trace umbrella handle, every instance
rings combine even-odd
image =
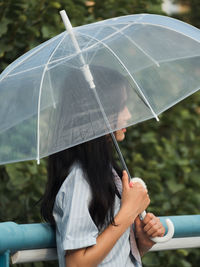
[[[167,234],[163,237],[159,237],[149,238],[156,243],[161,243],[169,241],[173,236],[174,234],[174,226],[171,220],[170,219],[166,219],[166,223],[168,228],[168,230]],[[135,178],[137,177],[131,179],[131,180],[134,184],[134,182],[138,182],[143,185],[144,188],[147,188],[145,183],[144,182],[141,178]],[[140,214],[139,215],[140,219],[142,220],[144,219],[146,215],[146,211],[144,211]]]

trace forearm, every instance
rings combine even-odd
[[[147,248],[148,247],[146,247],[142,245],[138,245],[138,249],[141,257],[142,257],[149,251],[152,246]]]
[[[99,265],[107,255],[114,246],[117,241],[133,222],[134,218],[127,219],[126,213],[125,215],[123,211],[120,211],[115,217],[115,222],[116,226],[111,224],[97,237],[97,241],[96,245],[82,249],[79,250],[70,257],[66,257],[66,262],[68,267],[80,267],[84,266],[91,267],[95,267]]]
[[[151,249],[154,244],[154,242],[149,239],[147,240],[146,241],[146,237],[142,236],[141,237],[137,238],[139,237],[136,237],[136,241],[139,252],[141,257],[142,257]]]

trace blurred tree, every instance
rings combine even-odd
[[[160,116],[161,121],[157,123],[153,120],[128,128],[126,142],[122,143],[121,147],[126,158],[131,173],[144,178],[148,186],[151,197],[151,205],[149,210],[158,215],[197,214],[199,210],[200,197],[199,193],[200,187],[199,179],[200,175],[199,161],[200,153],[200,137],[199,133],[200,123],[200,93],[196,94]],[[64,30],[64,27],[58,12],[61,8],[67,10],[73,26],[79,25],[112,17],[138,13],[152,13],[163,14],[161,7],[162,0],[98,0],[94,1],[74,0],[61,0],[57,1],[51,0],[0,0],[0,71],[18,57],[27,51]],[[6,165],[0,167],[0,221],[12,220],[18,223],[24,223],[39,222],[41,219],[37,202],[40,198],[44,190],[46,179],[46,161],[42,160],[39,166],[34,161]],[[167,267],[198,266],[200,261],[199,249],[149,253],[143,258],[144,266],[160,266]],[[200,4],[198,0],[188,0],[190,7],[190,13],[179,18],[199,27]],[[19,266],[27,267],[58,266],[55,262],[49,263],[20,264]]]
[[[173,2],[178,3],[184,5],[189,8],[184,9],[186,10],[186,11],[182,13],[174,14],[175,17],[185,21],[199,28],[200,28],[200,1],[198,0],[176,0]]]
[[[110,0],[98,0],[94,1],[94,6],[93,11],[95,20],[100,20],[118,16],[129,15],[127,14],[148,13],[155,13],[160,14],[162,13],[161,6],[162,0],[152,0],[148,1],[142,0],[137,0],[133,1],[127,0],[114,0],[116,1]]]

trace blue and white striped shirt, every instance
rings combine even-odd
[[[65,251],[68,250],[77,249],[91,246],[96,244],[96,239],[99,234],[98,230],[90,215],[88,206],[91,198],[91,193],[89,185],[84,178],[82,170],[78,164],[74,164],[68,176],[63,183],[56,197],[53,213],[56,223],[56,234],[57,250],[59,263],[59,267],[66,267],[65,260]],[[133,267],[135,266],[130,257],[130,241],[129,243],[130,227],[119,239],[109,253],[98,266],[111,267]],[[116,215],[120,208],[120,200],[116,195],[114,214]]]

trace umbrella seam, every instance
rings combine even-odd
[[[162,20],[171,20],[173,23],[175,20],[177,24],[177,21],[180,25],[180,20],[166,16],[155,14],[142,13],[140,14],[139,15],[142,16],[138,18],[135,22],[136,22],[143,19],[145,17],[149,17],[154,16],[162,18]],[[95,26],[97,27],[99,26],[98,23],[102,23],[110,20],[111,21],[115,19],[111,18],[109,19],[103,20],[98,22],[92,23],[94,27]],[[121,16],[117,17],[118,20],[119,20],[122,18],[126,17],[126,18],[130,17],[134,17],[138,16],[138,14],[133,14],[129,15]],[[146,22],[141,22],[142,24],[146,24],[158,26],[165,27],[164,25],[159,24],[153,24]],[[85,24],[87,25],[79,26],[78,26],[73,29],[77,30],[81,27],[88,26],[88,27],[92,25],[90,24]],[[123,22],[117,21],[119,22],[117,23],[109,24],[111,25],[122,24],[126,24],[130,22]],[[188,27],[188,24],[183,21],[181,21],[181,24],[185,26],[183,27]],[[198,28],[197,28],[192,25],[190,25],[194,30],[198,30]],[[107,24],[104,24],[104,26],[107,26]],[[190,36],[186,35],[184,36],[188,36],[188,37]],[[198,40],[197,42],[199,42]],[[95,25],[96,24],[98,25]]]
[[[163,28],[170,30],[187,37],[199,43],[200,43],[200,41],[197,40],[192,37],[181,32],[179,32],[174,29],[167,27],[163,25],[159,25],[151,23],[142,22],[138,23],[139,22],[134,22],[130,24],[125,26],[125,27],[114,33],[108,36],[101,40],[96,39],[97,41],[102,42],[112,37],[116,34],[119,33],[125,29],[135,24],[139,24],[150,25],[158,27]],[[83,50],[80,51],[83,52],[84,52],[92,48],[97,45],[99,45],[97,44],[99,43],[95,44]],[[95,38],[91,36],[84,33],[77,32],[80,34],[85,35],[91,38]],[[58,59],[57,61],[53,61],[50,63],[54,63],[61,60],[65,59],[65,57],[61,59]],[[79,53],[76,53],[72,55],[69,57],[75,56]]]
[[[55,40],[57,40],[57,38],[59,38],[60,35],[64,34],[64,32],[60,34],[56,39],[56,37],[51,41],[50,42],[51,38],[48,43],[32,53],[32,54],[28,56],[21,62],[15,66],[7,73],[0,79],[0,83],[5,77],[7,77],[9,73],[19,65],[22,63],[28,58],[35,54],[35,53],[39,51],[47,45]],[[147,22],[140,22],[141,24],[157,26],[158,27],[165,28],[178,33],[184,35],[182,36],[186,36],[191,39],[199,43],[200,43],[200,41],[196,40],[196,39],[181,32],[179,32],[174,29],[172,29],[163,25],[159,25]],[[129,28],[129,26],[130,26],[134,24],[138,24],[136,20],[135,22],[134,22],[129,25],[126,24],[126,26],[119,31],[115,33],[115,34],[125,29],[127,25]],[[87,50],[93,47],[94,45],[91,47],[85,49]],[[103,42],[107,37],[108,38],[107,36],[106,38],[102,39]],[[148,14],[141,14],[144,15],[150,15]],[[110,38],[111,36],[112,38],[112,35],[108,37]],[[131,15],[129,16],[133,16],[135,15]],[[82,52],[84,51],[86,50],[82,50]],[[181,23],[185,24],[184,22]],[[196,29],[195,26],[194,29]],[[124,17],[123,15],[122,17]]]
[[[200,41],[199,41],[192,37],[188,35],[183,33],[184,32],[179,32],[176,30],[163,25],[154,24],[154,23],[141,22],[141,24],[154,26],[170,30],[182,35],[187,37],[197,42],[198,43],[200,43]]]
[[[12,67],[14,68],[11,68],[11,70],[3,76],[0,80],[0,82],[5,78],[9,75],[8,74],[16,68],[26,60],[42,49],[44,48],[51,43],[59,38],[63,33],[61,33],[61,34],[57,36],[57,38],[55,37],[49,40],[48,40],[46,44],[40,47],[33,52],[29,55],[26,57],[15,66]],[[14,65],[14,62],[13,63]]]
[[[161,25],[157,25],[152,23],[140,22],[141,24],[157,26],[158,27],[167,29],[172,31],[177,32],[177,33],[187,37],[199,43],[200,43],[199,41],[181,32],[179,32],[174,29],[172,29],[168,27]],[[138,23],[137,21],[132,23],[128,25],[127,24],[126,22],[126,26],[121,29],[118,31],[108,36],[101,40],[101,43],[102,42],[112,37],[118,33],[120,33],[125,29],[135,24],[139,24]],[[52,61],[50,64],[61,61],[70,57],[76,56],[76,55],[80,53],[74,53],[74,54],[70,56],[64,57],[60,59]],[[92,48],[97,45],[99,44],[97,43],[95,44],[93,44],[93,45],[82,50],[80,51],[83,52],[84,52]],[[2,81],[15,67],[9,71],[5,76],[4,78],[3,76],[1,80],[0,78],[0,81]],[[85,35],[91,38],[94,38],[83,33],[77,32],[80,34]],[[26,57],[23,61],[27,59]],[[100,43],[100,40],[96,39],[99,41]],[[40,50],[40,49],[36,51],[36,52]],[[42,66],[44,65],[41,65],[38,67]],[[30,56],[33,55],[32,53]],[[18,66],[17,64],[16,68]],[[44,46],[41,48],[42,49]],[[158,63],[160,62],[159,60]],[[10,74],[9,76],[11,76]],[[20,63],[21,65],[21,62]]]
[[[34,70],[38,68],[45,67],[46,64],[44,62],[44,64],[31,68],[21,71],[18,72],[13,74],[10,74],[6,77],[12,77],[17,75],[20,74],[30,71]]]
[[[36,157],[38,164],[39,162],[39,155],[40,149],[39,151],[40,141],[39,132],[40,118],[39,114],[40,110],[41,98],[42,87],[44,78],[49,62],[53,56],[57,49],[65,38],[67,34],[66,32],[61,40],[54,49],[49,58],[46,64],[45,65],[42,75],[40,85],[39,91],[38,106],[38,113],[37,130],[37,153]]]
[[[99,42],[110,51],[119,62],[126,71],[130,76],[134,83],[138,89],[141,95],[146,103],[150,109],[152,113],[156,119],[157,120],[159,120],[156,113],[154,111],[144,94],[137,82],[133,77],[123,62],[116,54],[108,45],[104,43],[99,40],[97,41]],[[86,35],[87,36],[86,34],[82,34],[82,35]],[[94,37],[90,37],[90,38],[94,38],[95,39]]]
[[[194,55],[185,57],[179,57],[167,60],[163,59],[164,60],[159,60],[158,63],[163,63],[170,62],[178,60],[182,60],[191,58],[200,57],[200,54],[198,54]],[[9,75],[8,76],[8,77],[12,77],[17,75],[23,73],[34,70],[35,69],[40,68],[45,66],[45,64],[42,65],[28,69],[29,70],[26,70],[16,73]],[[148,66],[144,68],[140,68],[139,71],[143,70],[149,67],[150,66],[152,66],[152,64],[149,64]],[[56,65],[47,69],[50,70],[56,66],[58,65]],[[50,64],[55,62],[56,61],[52,61]],[[61,60],[64,58],[60,59]]]
[[[94,48],[94,46],[98,45],[98,42],[103,42],[103,41],[107,40],[115,35],[115,34],[120,33],[125,29],[126,29],[131,26],[135,24],[138,24],[138,22],[135,22],[130,24],[125,26],[125,27],[114,33],[101,40],[99,40],[91,36],[84,33],[81,33],[79,32],[80,35],[84,35],[90,38],[94,38],[97,42],[97,43],[89,47],[84,49],[85,50],[81,50],[81,52],[85,52],[90,49]],[[174,29],[172,29],[168,27],[162,25],[158,25],[151,23],[140,22],[140,24],[149,25],[150,25],[161,28],[167,29],[171,31],[175,32],[179,34],[187,37],[198,43],[200,43],[199,41],[181,32],[179,32]],[[74,53],[73,55],[65,57],[62,58],[51,62],[51,64],[56,62],[61,61],[68,58],[69,57],[77,56],[80,53]],[[53,65],[52,69],[54,67]],[[50,67],[49,69],[51,69]],[[159,64],[159,61],[158,62]]]
[[[87,36],[88,37],[92,39],[92,38],[96,40],[97,42],[97,43],[96,43],[91,46],[84,49],[81,49],[81,53],[93,48],[98,45],[98,41],[99,42],[103,42],[103,41],[107,40],[117,34],[121,31],[122,31],[127,28],[133,25],[134,24],[135,24],[135,22],[133,23],[129,24],[131,25],[126,25],[125,27],[110,35],[102,39],[101,41],[95,38],[82,33],[78,32],[78,34]],[[78,53],[75,53],[69,56],[63,57],[63,58],[52,61],[50,64],[58,62],[63,60],[69,58],[76,56],[79,54],[80,54],[80,52],[76,52]],[[51,69],[50,67],[49,69]]]
[[[95,22],[88,24],[75,27],[73,27],[74,31],[79,30],[79,28],[83,27],[88,28],[86,27],[91,27],[92,24],[92,27],[99,27],[99,24],[103,24],[105,22],[110,21],[108,20],[113,21],[115,21],[121,18],[126,17],[134,17],[138,16],[138,14],[134,15],[132,14],[130,15],[120,16],[116,18],[115,16],[115,18],[111,18]],[[144,17],[150,14],[146,13],[141,13],[139,18],[136,20],[134,21],[140,21]],[[127,24],[131,21],[127,22],[121,22],[111,24],[109,25],[123,24]],[[101,26],[106,26],[109,24],[104,24],[104,25]]]
[[[175,61],[187,59],[198,57],[200,57],[200,56],[198,53],[197,55],[189,56],[185,57],[175,58],[167,60],[161,60],[157,62],[161,64]],[[137,73],[146,69],[148,69],[148,68],[153,66],[153,64],[150,64],[144,67],[141,67],[137,69],[136,69],[134,73]]]
[[[188,59],[198,57],[200,57],[200,54],[198,54],[194,55],[185,57],[181,57],[177,58],[179,57],[175,58],[166,60],[167,59],[161,60],[158,62],[160,63],[166,63],[175,61],[180,60]]]
[[[114,33],[113,34],[106,37],[102,39],[102,41],[106,40],[112,37],[121,31],[122,31],[127,28],[133,25],[134,24],[135,24],[135,22],[128,25],[126,23],[126,26]],[[64,57],[60,59],[53,60],[50,64],[54,64],[53,63],[61,61],[67,58],[70,58],[79,54],[80,52],[76,52],[78,53],[75,53],[69,56]],[[91,46],[81,50],[81,52],[84,52],[88,50],[89,49],[93,48],[95,46],[99,44],[97,43]],[[34,68],[38,68],[44,66],[45,66],[45,64],[43,64]],[[16,73],[8,76],[18,75],[17,74],[23,73],[21,72]],[[24,59],[23,61],[24,61],[32,55],[34,54],[31,54],[31,55]],[[24,72],[34,69],[32,68],[24,71],[23,72]],[[9,71],[6,76],[10,73]],[[36,52],[40,50],[39,48]],[[65,32],[68,34],[66,30]],[[11,70],[12,71],[15,67]],[[42,49],[44,47],[43,45]],[[17,64],[16,68],[18,66]],[[80,34],[79,31],[78,33]],[[50,69],[49,67],[48,69]],[[21,65],[21,62],[20,63]]]
[[[142,48],[133,40],[128,36],[124,33],[123,32],[119,32],[123,35],[132,43],[140,50],[141,50],[141,52],[145,54],[149,59],[150,57],[150,60],[154,62],[158,68],[160,66],[158,62],[159,61],[157,61],[151,56]],[[116,29],[116,28],[112,26],[112,28]]]

